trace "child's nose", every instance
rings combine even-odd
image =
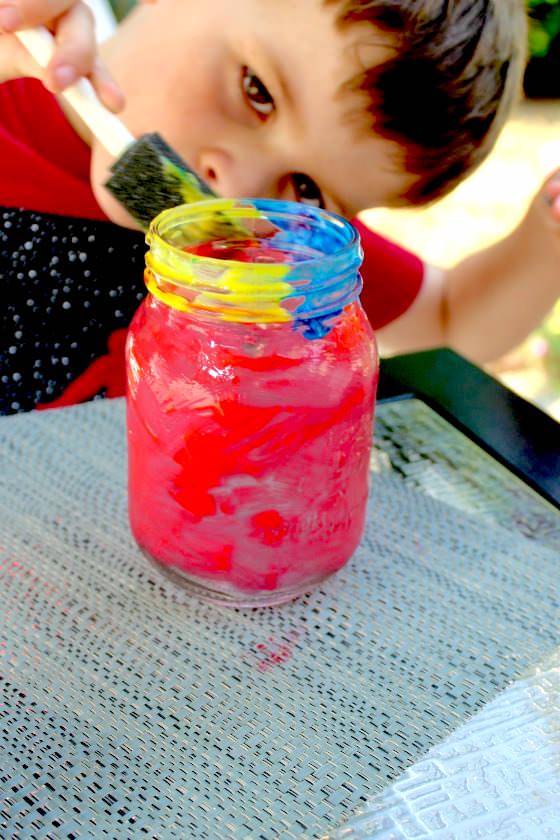
[[[226,197],[271,197],[272,187],[270,176],[262,162],[238,159],[227,151],[216,149],[210,149],[201,153],[199,157],[198,173],[218,195]]]

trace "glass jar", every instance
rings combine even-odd
[[[167,210],[154,220],[147,235],[146,280],[149,293],[132,322],[127,342],[129,481],[129,509],[132,532],[142,550],[179,583],[208,600],[234,606],[259,606],[281,603],[307,591],[345,564],[358,546],[364,526],[378,361],[373,333],[359,301],[361,252],[358,234],[348,222],[323,210],[284,201],[214,199]]]

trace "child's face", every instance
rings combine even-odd
[[[159,0],[154,4],[141,6],[126,20],[103,53],[128,98],[122,118],[135,135],[156,130],[220,196],[269,197],[312,201],[348,217],[365,207],[395,204],[412,179],[404,171],[398,146],[363,129],[368,120],[357,94],[339,92],[340,86],[366,66],[385,60],[391,45],[372,27],[360,24],[341,31],[335,25],[336,4],[325,8],[321,0]],[[121,209],[101,186],[107,177],[108,155],[94,141],[92,183],[101,206],[116,221],[125,222]]]

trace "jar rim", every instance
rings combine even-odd
[[[155,218],[145,237],[151,249],[146,256],[146,283],[150,292],[173,308],[193,311],[231,321],[268,323],[292,321],[297,325],[334,315],[357,298],[361,290],[360,267],[363,255],[358,232],[350,222],[331,212],[299,203],[273,199],[237,199],[216,198],[170,208]],[[222,250],[225,258],[189,250],[214,244]],[[248,253],[248,260],[229,258],[228,250]]]
[[[339,248],[329,253],[319,253],[309,258],[298,261],[298,266],[309,270],[320,263],[324,269],[326,259],[333,258],[342,259],[360,247],[360,236],[357,230],[350,222],[340,215],[324,209],[296,202],[277,199],[249,198],[223,198],[218,197],[176,206],[163,211],[153,219],[146,235],[147,244],[154,244],[170,248],[176,255],[187,261],[198,262],[202,260],[209,265],[225,267],[243,266],[244,272],[259,273],[263,271],[263,262],[254,263],[208,256],[201,256],[182,249],[166,239],[162,229],[164,225],[172,225],[174,221],[188,222],[207,221],[214,216],[224,214],[227,220],[236,219],[261,218],[268,221],[275,217],[286,220],[299,218],[317,223],[319,219],[324,225],[338,231],[344,241]],[[212,241],[210,234],[206,242]],[[267,265],[275,265],[274,260]]]

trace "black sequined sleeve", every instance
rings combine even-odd
[[[111,336],[123,334],[145,294],[143,270],[146,247],[143,234],[123,229],[109,223],[0,207],[0,287],[2,291],[0,314],[0,414],[10,414],[56,403],[74,382],[84,382],[83,388],[73,386],[79,400],[106,395],[110,384],[104,380],[99,363],[96,376],[87,374],[97,360],[111,352]],[[110,370],[112,377],[124,375],[111,364]]]

